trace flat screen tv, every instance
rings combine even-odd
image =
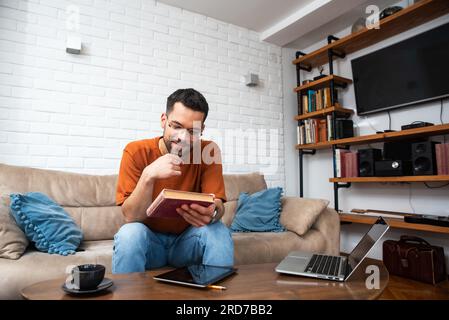
[[[397,108],[443,98],[449,96],[449,23],[448,23],[372,53],[355,59],[351,61],[357,109],[357,113],[361,115]]]

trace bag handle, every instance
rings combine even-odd
[[[411,242],[415,242],[420,244],[424,244],[430,247],[432,246],[425,240],[421,238],[414,236],[402,235],[400,238],[399,242],[404,242],[402,243]]]

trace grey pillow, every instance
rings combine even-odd
[[[324,209],[328,206],[329,202],[328,200],[316,199],[311,199],[295,197],[282,197],[282,210],[280,216],[280,222],[285,228],[296,233],[301,236],[305,234],[310,229]]]
[[[10,204],[9,194],[0,185],[0,258],[12,259],[15,260],[21,257],[25,251],[29,243],[25,235],[16,223],[13,217],[10,212],[9,204]]]

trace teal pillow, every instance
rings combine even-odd
[[[10,194],[11,201],[10,208],[13,215],[18,225],[24,232],[29,240],[34,242],[36,249],[41,251],[63,255],[74,254],[81,242],[83,237],[82,231],[64,209],[43,193],[33,192],[23,194]]]
[[[231,231],[236,232],[280,232],[285,231],[285,228],[280,224],[281,200],[283,189],[278,187],[263,190],[250,195],[247,193],[240,193],[235,217],[230,227]]]

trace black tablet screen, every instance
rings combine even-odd
[[[232,267],[225,267],[213,266],[200,264],[198,265],[193,265],[176,269],[168,272],[163,273],[154,277],[157,280],[202,287],[212,284],[234,273],[236,269]]]

